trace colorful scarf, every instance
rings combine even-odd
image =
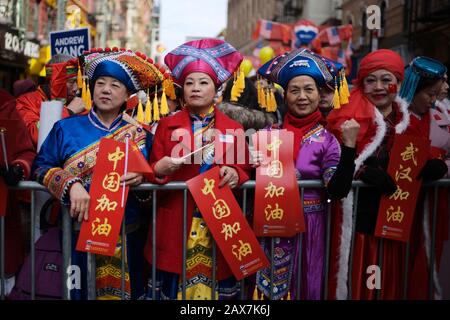
[[[212,281],[212,244],[213,240],[205,221],[204,221],[198,208],[194,207],[191,230],[188,236],[186,266],[186,300],[202,300],[211,299]],[[190,114],[195,144],[195,149],[199,148],[212,142],[212,136],[209,135],[213,130],[215,121],[214,110],[212,107],[206,115],[198,115]],[[214,158],[214,146],[203,149],[202,163],[199,172],[200,174],[208,170],[212,167],[212,161]],[[182,300],[182,292],[178,291],[178,299]],[[180,276],[180,288],[182,280]]]

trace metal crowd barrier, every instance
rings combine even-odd
[[[166,190],[183,190],[184,195],[183,224],[183,252],[182,283],[182,298],[186,299],[186,268],[187,218],[187,204],[188,190],[185,182],[172,182],[165,185],[158,185],[146,183],[131,189],[152,191],[152,224],[153,262],[151,270],[152,284],[152,298],[156,297],[156,223],[157,191]],[[72,222],[67,207],[62,206],[63,211],[62,218],[62,227],[63,235],[62,239],[63,269],[62,289],[63,299],[70,300],[69,275],[67,271],[71,265],[71,248]],[[31,191],[31,229],[30,246],[31,268],[31,299],[34,300],[36,296],[35,276],[35,191],[49,191],[43,186],[33,181],[23,181],[14,189]],[[1,300],[5,299],[5,224],[4,217],[0,217],[0,262]],[[441,179],[441,180],[425,184],[425,187],[434,187],[434,205],[432,213],[432,219],[431,248],[434,248],[436,231],[437,197],[438,187],[450,187],[450,179]],[[326,230],[326,249],[324,267],[324,299],[328,296],[328,282],[331,220],[331,210],[329,205],[328,210]],[[95,254],[88,254],[87,278],[88,282],[88,299],[93,301],[96,297],[95,276]],[[297,299],[299,299],[301,289],[302,247],[303,234],[298,234],[299,251],[298,258],[298,266],[296,284]],[[304,189],[313,188],[324,188],[323,182],[319,180],[298,181],[301,192],[301,200],[303,203]],[[255,181],[248,181],[240,187],[243,191],[241,207],[245,215],[247,210],[247,190],[255,188]],[[211,299],[214,301],[217,288],[216,279],[216,246],[213,241],[213,254],[212,261],[213,265]],[[348,286],[349,290],[348,297],[352,297],[351,272],[355,231],[353,237],[350,252]],[[273,267],[274,257],[274,238],[271,238],[271,270],[270,274],[271,282],[270,298],[272,300],[274,271]],[[121,281],[122,291],[122,299],[125,299],[125,276],[125,251],[122,249],[122,277]],[[358,200],[359,188],[368,186],[360,181],[353,181],[352,185],[354,192],[354,203],[357,204]],[[403,298],[407,298],[408,263],[405,263]],[[433,272],[430,272],[428,298],[432,300],[434,291],[433,282]],[[243,301],[246,296],[245,279],[240,281],[240,297]],[[434,270],[434,250],[431,250],[429,270]],[[409,242],[406,246],[405,261],[409,260]],[[356,206],[355,204],[353,218],[353,232],[355,227],[356,217]],[[125,238],[125,223],[123,218],[122,229],[122,238]],[[378,263],[382,266],[382,250],[380,250]],[[381,291],[378,289],[378,298]],[[383,239],[379,239],[382,245]]]

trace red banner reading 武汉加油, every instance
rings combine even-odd
[[[304,218],[293,160],[293,133],[286,130],[272,130],[270,131],[260,131],[253,135],[253,143],[256,152],[262,152],[264,160],[256,171],[255,201],[254,216],[254,231],[257,236],[276,236],[289,237],[305,230]]]
[[[255,236],[245,218],[232,192],[228,186],[218,187],[220,180],[219,172],[220,168],[216,167],[186,182],[187,185],[210,231],[220,250],[237,280],[240,280],[254,273],[263,268],[268,267],[269,263]]]
[[[404,135],[396,135],[390,158],[388,169],[388,173],[395,181],[397,185],[397,189],[395,193],[390,196],[382,196],[379,208],[375,233],[376,236],[405,242],[409,242],[410,233],[419,192],[421,187],[422,181],[417,178],[427,159],[431,142],[427,139]]]

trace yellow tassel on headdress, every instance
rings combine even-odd
[[[154,121],[158,121],[160,120],[160,116],[158,103],[157,94],[157,88],[155,88],[155,93],[153,101],[153,119]]]
[[[276,112],[277,106],[275,95],[273,90],[270,90],[270,98],[271,112]]]
[[[90,90],[89,85],[87,82],[86,87],[86,100],[85,102],[86,110],[90,111],[92,107],[92,99]]]
[[[267,88],[265,97],[266,105],[266,111],[268,112],[272,112],[273,108],[270,92],[270,89],[268,89]]]
[[[291,295],[289,290],[287,296],[286,300],[291,300]]]
[[[83,102],[87,109],[86,94],[86,83],[83,79],[82,81],[82,83],[81,90],[82,88],[81,94],[81,98]]]
[[[257,81],[257,94],[258,104],[259,104],[262,109],[263,107],[262,102],[261,85],[259,79]]]
[[[345,75],[345,71],[343,71],[342,74],[342,80],[343,78],[341,90],[343,91],[346,97],[344,104],[349,102],[350,93],[349,90],[347,81]]]
[[[245,88],[245,76],[243,72],[239,71],[236,77],[236,73],[235,76],[233,83],[233,86],[231,90],[231,96],[230,101],[236,102],[241,95]]]
[[[143,107],[140,97],[139,100],[137,112],[136,120],[141,123],[144,123],[144,119],[145,120]]]
[[[258,292],[257,287],[256,285],[254,291],[253,296],[253,300],[259,300],[258,296]]]
[[[337,83],[337,79],[336,81],[335,84],[335,90],[333,100],[333,108],[336,109],[340,109],[341,106],[340,105],[339,95]]]
[[[346,90],[345,92],[344,83],[345,75],[342,70],[341,70],[339,74],[339,94],[340,104],[341,106],[347,104],[348,102],[348,96]]]
[[[235,73],[234,75],[233,86],[232,86],[230,94],[230,101],[232,102],[236,102],[238,98],[237,85],[236,86],[237,78]]]
[[[164,87],[163,90],[161,98],[161,115],[165,116],[165,115],[169,114],[169,110],[166,95]]]
[[[172,100],[176,100],[175,88],[172,80],[170,79],[165,79],[163,82],[163,88],[166,92],[167,96]]]
[[[149,96],[149,94],[147,91],[147,97],[145,109],[145,123],[147,124],[151,123],[152,119],[151,108],[151,104]]]
[[[271,111],[270,102],[270,97],[267,91],[269,90],[265,89],[264,92],[264,100],[263,100],[265,108],[267,112],[271,112],[270,109]]]
[[[78,62],[78,67],[77,80],[77,84],[78,88],[82,88],[83,84],[82,74],[81,72],[81,68]]]
[[[245,89],[245,77],[244,72],[240,71],[239,70],[237,81],[237,83],[236,83],[238,87],[239,97],[241,94]]]

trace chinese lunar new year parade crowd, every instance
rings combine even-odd
[[[80,270],[79,284],[70,288],[70,299],[88,300],[88,282],[95,281],[95,299],[236,300],[430,299],[439,299],[443,291],[437,276],[445,256],[449,222],[449,184],[427,189],[426,185],[449,177],[450,153],[450,107],[446,66],[436,60],[422,55],[406,62],[394,51],[382,49],[371,52],[361,60],[354,84],[348,84],[344,66],[303,47],[266,60],[253,76],[248,73],[241,53],[222,39],[202,39],[184,43],[167,54],[163,66],[141,53],[121,48],[93,48],[77,58],[57,53],[46,66],[46,83],[37,86],[29,80],[16,81],[13,94],[1,89],[0,126],[1,149],[0,162],[0,208],[4,226],[4,274],[2,294],[8,299],[30,299],[30,215],[37,213],[40,223],[35,225],[36,249],[35,299],[62,299],[61,290],[64,272],[61,268],[62,214],[70,215],[72,222],[70,264]],[[20,186],[22,180],[39,182],[51,193],[31,210],[30,204],[39,199]],[[381,270],[380,286],[375,291],[367,285],[367,268],[375,265]],[[322,188],[299,188],[298,181],[321,180]],[[88,252],[95,258],[94,280],[87,277]],[[187,190],[162,188],[172,182],[185,182]],[[144,183],[162,186],[156,193],[136,187]],[[242,184],[254,180],[254,189],[243,191]],[[365,186],[355,189],[351,184],[360,179]],[[47,263],[49,251],[55,253],[54,261]]]

